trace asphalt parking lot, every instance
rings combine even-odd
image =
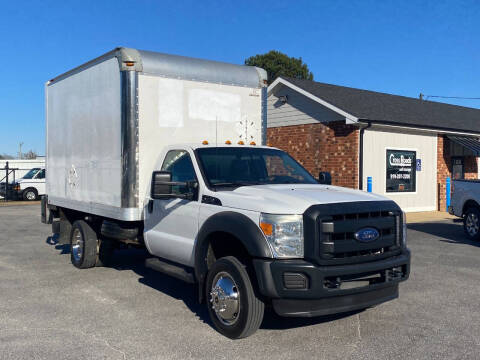
[[[285,319],[268,312],[259,331],[250,338],[233,341],[219,335],[211,326],[206,310],[195,302],[193,287],[147,269],[142,264],[147,254],[138,250],[117,251],[114,267],[78,270],[71,265],[67,246],[57,245],[50,235],[50,227],[40,223],[39,206],[0,207],[0,359],[197,359],[250,359],[254,358],[289,359],[478,359],[480,355],[480,314],[478,310],[480,295],[480,246],[465,239],[461,224],[449,221],[409,225],[409,246],[413,253],[411,279],[402,285],[399,299],[359,313],[312,319]]]

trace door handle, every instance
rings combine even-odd
[[[148,213],[152,213],[153,212],[154,200],[152,199],[150,199],[148,203]]]

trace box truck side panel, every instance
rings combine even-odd
[[[113,57],[51,84],[47,86],[47,192],[52,203],[78,208],[78,204],[96,204],[107,207],[121,207],[121,201],[121,84],[118,60]]]
[[[141,203],[148,194],[152,171],[160,169],[161,151],[165,145],[171,145],[175,143],[192,143],[199,144],[206,140],[211,144],[217,143],[223,145],[227,139],[236,145],[240,140],[247,144],[253,141],[260,146],[262,138],[262,114],[261,110],[262,88],[254,88],[168,78],[143,74],[138,75],[139,145],[139,199]]]

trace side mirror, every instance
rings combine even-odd
[[[170,171],[154,171],[152,176],[151,189],[151,199],[164,199],[172,197],[172,185],[171,180],[172,176]]]
[[[331,180],[331,174],[328,172],[319,172],[319,176],[318,180],[320,184],[329,185],[331,185],[332,181]]]

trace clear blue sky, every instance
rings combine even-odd
[[[420,93],[435,95],[480,97],[480,1],[390,1],[386,0],[370,1],[246,1],[166,1],[114,0],[45,1],[2,1],[0,11],[0,153],[16,154],[19,142],[24,142],[23,150],[33,149],[40,154],[44,154],[44,84],[48,79],[118,46],[123,46],[243,64],[245,57],[275,49],[296,57],[302,57],[318,81],[415,97]],[[460,101],[450,103],[480,108],[480,100]]]

